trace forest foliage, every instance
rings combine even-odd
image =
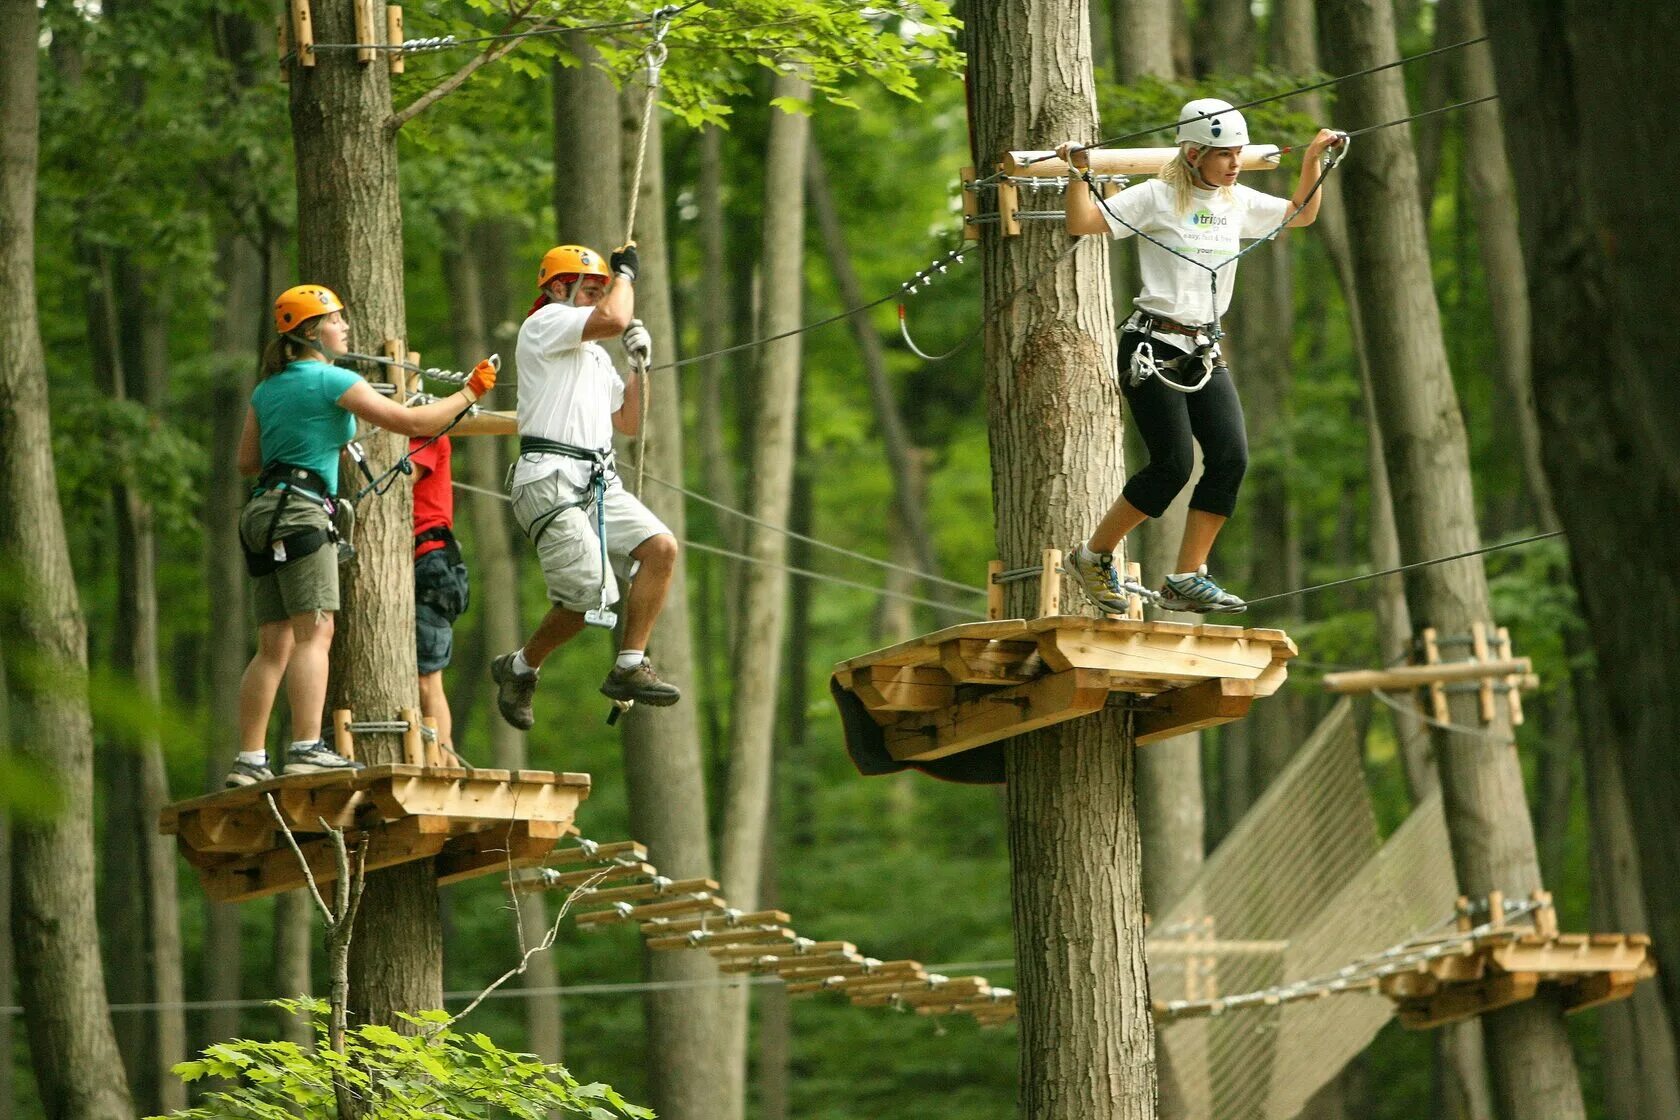
[[[239,626],[206,597],[201,509],[211,438],[206,397],[229,368],[211,342],[223,295],[213,265],[230,238],[255,238],[281,247],[263,277],[271,293],[289,285],[294,200],[285,90],[265,53],[260,76],[228,58],[227,37],[240,20],[268,35],[274,12],[254,0],[107,3],[98,19],[80,2],[45,0],[38,257],[59,486],[89,628],[97,736],[109,752],[160,730],[177,794],[204,789],[209,740],[203,649],[212,627]],[[768,77],[791,62],[811,75],[813,134],[838,196],[853,263],[869,296],[887,293],[961,239],[957,169],[971,162],[954,15],[938,0],[864,7],[818,0],[738,0],[673,19],[662,96],[674,296],[684,355],[698,351],[698,308],[720,297],[739,310],[732,341],[747,341],[759,218]],[[799,708],[782,712],[774,830],[779,901],[803,934],[851,940],[876,958],[906,956],[1011,982],[1006,829],[997,793],[903,775],[862,781],[847,760],[826,685],[830,665],[883,643],[883,598],[856,588],[801,578],[808,628],[796,637]],[[639,948],[629,933],[566,930],[555,949],[565,997],[567,1075],[519,1057],[524,1023],[512,998],[488,1001],[460,1034],[431,1019],[416,1038],[362,1027],[348,1063],[278,1040],[279,1016],[259,998],[241,1014],[242,1041],[206,1039],[189,1080],[240,1075],[260,1093],[206,1100],[188,1116],[325,1116],[332,1070],[409,1077],[435,1094],[437,1114],[470,1115],[483,1085],[545,1087],[508,1115],[639,1116],[644,1086]],[[550,66],[578,64],[559,36],[526,42],[400,132],[409,340],[428,363],[467,368],[481,355],[453,353],[443,216],[493,220],[510,232],[498,346],[523,312],[534,263],[566,220],[553,212],[551,178],[590,190],[589,153],[555,167],[548,107]],[[1014,1034],[822,1000],[794,1004],[791,1114],[813,1120],[996,1117],[1013,1097]],[[1256,460],[1278,456],[1295,503],[1308,584],[1371,568],[1365,421],[1344,304],[1321,245],[1297,234],[1281,243],[1296,259],[1293,411],[1275,445],[1253,447]],[[1563,751],[1572,733],[1570,632],[1581,628],[1562,546],[1550,541],[1488,558],[1497,614],[1543,682],[1518,737],[1542,833],[1558,837],[1546,874],[1568,928],[1586,927],[1586,818],[1577,756]],[[1468,429],[1485,541],[1537,531],[1494,367],[1487,292],[1463,195],[1459,133],[1450,117],[1441,129],[1442,170],[1428,206],[1437,291]],[[977,347],[936,365],[920,361],[899,340],[890,302],[866,314],[884,342],[902,415],[927,460],[926,489],[941,574],[977,588],[960,606],[976,613],[993,538],[984,391]],[[812,536],[880,558],[893,554],[890,478],[852,336],[839,323],[805,334],[799,522]],[[533,766],[591,773],[595,786],[577,821],[586,836],[607,841],[628,835],[622,755],[594,692],[609,638],[593,632],[562,649],[544,672],[543,718],[528,737]],[[112,484],[142,487],[158,515],[165,694],[161,710],[144,702],[120,672]],[[167,330],[167,381],[157,402],[111,399],[89,318],[90,298],[113,290],[118,256]],[[1316,677],[1329,667],[1377,665],[1379,656],[1368,591],[1357,585],[1302,597],[1292,633],[1304,652],[1289,682],[1311,724],[1327,707]],[[489,877],[446,889],[446,988],[472,994],[512,963],[517,949],[505,892]],[[724,615],[729,562],[688,553],[701,666],[689,694],[701,709],[711,789],[721,789],[730,688]],[[1260,72],[1202,81],[1099,87],[1106,134],[1162,123],[1193,93],[1247,101],[1321,76]],[[1370,1120],[1423,1116],[1429,1092],[1429,1040],[1390,1027],[1367,1056],[1370,1079],[1385,1085]],[[969,335],[981,316],[977,270],[958,265],[907,302],[919,344],[937,353]],[[449,677],[461,753],[481,759],[494,696],[481,677],[489,655],[469,613]],[[704,259],[698,246],[698,127],[724,125],[726,260]],[[0,752],[0,807],[17,814],[101,810],[133,791],[101,783],[95,806],[64,806],[45,775]],[[1382,822],[1392,828],[1409,807],[1386,712],[1368,712],[1367,763]],[[407,33],[467,37],[500,29],[500,4],[412,4]],[[724,425],[737,475],[747,441],[756,351],[727,357]],[[244,906],[243,991],[273,996],[270,968],[271,903]],[[1303,144],[1317,124],[1285,100],[1250,116],[1257,141]],[[637,82],[645,34],[636,28],[591,37],[616,79]],[[394,83],[399,107],[461,63],[462,52],[415,55]],[[806,258],[807,320],[843,311],[814,231]],[[1215,557],[1234,585],[1275,558],[1253,554],[1242,510]],[[793,564],[876,585],[880,571],[797,545]],[[1219,816],[1220,736],[1206,735],[1210,849],[1232,825]],[[690,504],[690,536],[725,546],[739,527],[709,506]],[[182,866],[188,962],[201,951],[207,906]],[[1572,1021],[1590,1100],[1596,1100],[1595,1028],[1590,1014]],[[529,622],[543,595],[539,573],[527,562],[519,588],[475,587],[474,595],[518,594]],[[620,0],[566,5],[569,25],[625,19]],[[1404,46],[1428,45],[1430,4],[1418,4]],[[697,424],[697,370],[682,373],[687,423]],[[19,1116],[36,1116],[27,1077],[18,1078]],[[702,471],[691,439],[686,484],[698,488]],[[1253,184],[1286,195],[1285,170]],[[317,1014],[313,1003],[281,1003],[279,1013]],[[14,1068],[27,1069],[28,1053],[16,1031]],[[1423,63],[1407,71],[1415,92],[1429,77]],[[1562,802],[1539,803],[1560,782]]]

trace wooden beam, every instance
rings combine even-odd
[[[1532,673],[1532,664],[1528,657],[1479,662],[1455,662],[1405,666],[1376,670],[1358,670],[1326,674],[1323,678],[1324,687],[1330,692],[1340,694],[1411,689],[1459,681],[1478,680],[1515,674],[1523,675]]]
[[[1094,175],[1156,175],[1178,152],[1177,147],[1149,147],[1145,148],[1092,148],[1088,150],[1089,166]],[[1007,174],[1020,177],[1065,178],[1070,173],[1067,163],[1055,157],[1054,151],[1017,150],[1008,152],[1001,167]],[[1241,169],[1253,171],[1273,170],[1280,165],[1281,153],[1277,145],[1247,145],[1241,151]]]
[[[1140,746],[1244,718],[1256,698],[1252,681],[1217,678],[1162,693],[1147,701],[1148,706],[1136,712],[1134,724],[1136,744]]]
[[[638,922],[660,917],[670,917],[697,913],[724,914],[728,903],[708,892],[700,892],[687,897],[630,907],[625,912],[615,908],[578,914],[576,923],[581,929],[627,921]]]
[[[978,196],[973,186],[976,176],[974,167],[963,167],[960,174],[962,210],[964,226],[963,231],[965,240],[978,241],[980,236],[978,224],[974,220],[978,214]]]
[[[1160,682],[1160,687],[1221,677],[1253,680],[1274,663],[1277,647],[1272,642],[1251,638],[1245,630],[1232,634],[1208,634],[1189,624],[1116,620],[1079,619],[1077,625],[1067,625],[1067,620],[1044,620],[1036,626],[1039,652],[1052,670],[1076,668],[1099,669]]]
[[[372,45],[374,42],[373,17],[371,9],[374,0],[353,0],[354,8],[354,25],[356,41],[359,45],[356,54],[357,63],[371,63],[377,56],[377,52]]]
[[[929,718],[925,715],[909,715],[901,725],[885,730],[888,750],[898,761],[921,761],[939,758],[1094,712],[1105,705],[1109,690],[1106,674],[1084,668],[1049,674],[1027,684],[987,692],[972,699],[961,701]]]
[[[1026,663],[1037,651],[1032,641],[962,637],[940,643],[936,648],[939,665],[954,684],[986,684],[990,685],[1026,683],[1030,678],[1022,672]]]
[[[313,67],[317,64],[309,0],[289,0],[290,20],[290,40],[296,52],[296,61],[302,66]]]
[[[298,859],[289,846],[281,846],[247,857],[233,859],[214,867],[200,867],[200,880],[207,896],[216,901],[242,901],[263,897],[303,886],[305,881]],[[448,840],[447,822],[412,817],[347,839],[368,849],[366,868],[372,871],[438,855]],[[299,841],[300,847],[317,881],[323,883],[336,879],[337,871],[332,844],[324,838]]]
[[[987,620],[994,621],[1002,619],[1004,611],[1004,587],[997,579],[1004,569],[1001,560],[991,560],[987,565],[986,589],[987,597]]]
[[[787,925],[790,920],[789,914],[777,909],[744,913],[724,918],[706,918],[649,922],[643,925],[641,931],[644,935],[650,937],[689,932],[696,930],[758,925]]]
[[[517,413],[512,411],[495,411],[481,410],[463,417],[450,431],[450,436],[485,435],[514,435],[518,433]]]
[[[1538,988],[1539,978],[1533,973],[1491,975],[1479,983],[1448,987],[1424,1000],[1400,1003],[1399,1018],[1403,1026],[1412,1029],[1427,1029],[1483,1014],[1533,998]]]
[[[1019,193],[1016,184],[1001,180],[996,183],[996,192],[999,220],[998,228],[1002,237],[1013,237],[1020,235],[1021,227],[1017,215],[1019,200]]]
[[[635,841],[622,841],[595,845],[592,850],[580,847],[562,849],[551,856],[550,863],[555,864],[567,864],[614,860],[620,857],[636,861],[646,861],[648,857],[647,849],[640,843]]]
[[[387,26],[386,43],[394,47],[402,43],[405,39],[403,23],[403,14],[401,6],[392,4],[386,7],[386,22]],[[404,60],[402,50],[391,50],[387,52],[389,57],[389,72],[395,74],[404,73]]]
[[[1061,571],[1062,552],[1059,548],[1044,549],[1042,556],[1038,604],[1038,616],[1043,618],[1062,615]]]
[[[545,782],[517,782],[481,771],[463,771],[471,777],[453,777],[451,771],[433,770],[410,776],[395,776],[371,786],[367,791],[388,817],[407,815],[445,815],[466,820],[501,821],[518,819],[570,822],[587,791],[574,785]]]
[[[506,827],[489,828],[452,839],[438,855],[435,865],[439,884],[444,885],[495,872],[539,865],[559,840],[561,831],[553,822],[535,821],[513,821]]]
[[[950,706],[955,700],[955,685],[950,675],[943,669],[929,666],[877,665],[862,668],[852,672],[851,688],[872,712],[934,711]]]

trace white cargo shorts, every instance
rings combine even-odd
[[[512,492],[512,510],[521,529],[527,534],[555,507],[587,499],[584,505],[574,505],[552,518],[534,541],[550,602],[571,611],[586,612],[602,604],[601,546],[593,488],[579,494],[560,474],[550,474],[515,487]],[[629,554],[651,537],[672,532],[615,478],[607,484],[604,500],[608,567],[604,574],[607,604],[619,601],[619,584],[632,578],[636,564]]]

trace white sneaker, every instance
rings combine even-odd
[[[1184,577],[1167,576],[1159,597],[1159,605],[1166,610],[1202,613],[1239,613],[1247,610],[1247,602],[1226,591],[1209,577],[1206,565],[1201,565],[1196,572]]]
[[[283,772],[287,775],[341,770],[351,772],[364,768],[361,763],[344,757],[327,747],[323,740],[318,740],[306,746],[289,748]]]

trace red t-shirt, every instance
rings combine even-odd
[[[452,529],[454,516],[451,468],[452,449],[450,439],[445,435],[422,449],[428,437],[411,437],[410,449],[412,462],[419,469],[413,489],[413,528],[416,535],[439,526]],[[444,547],[444,541],[432,540],[415,550],[416,557]]]

